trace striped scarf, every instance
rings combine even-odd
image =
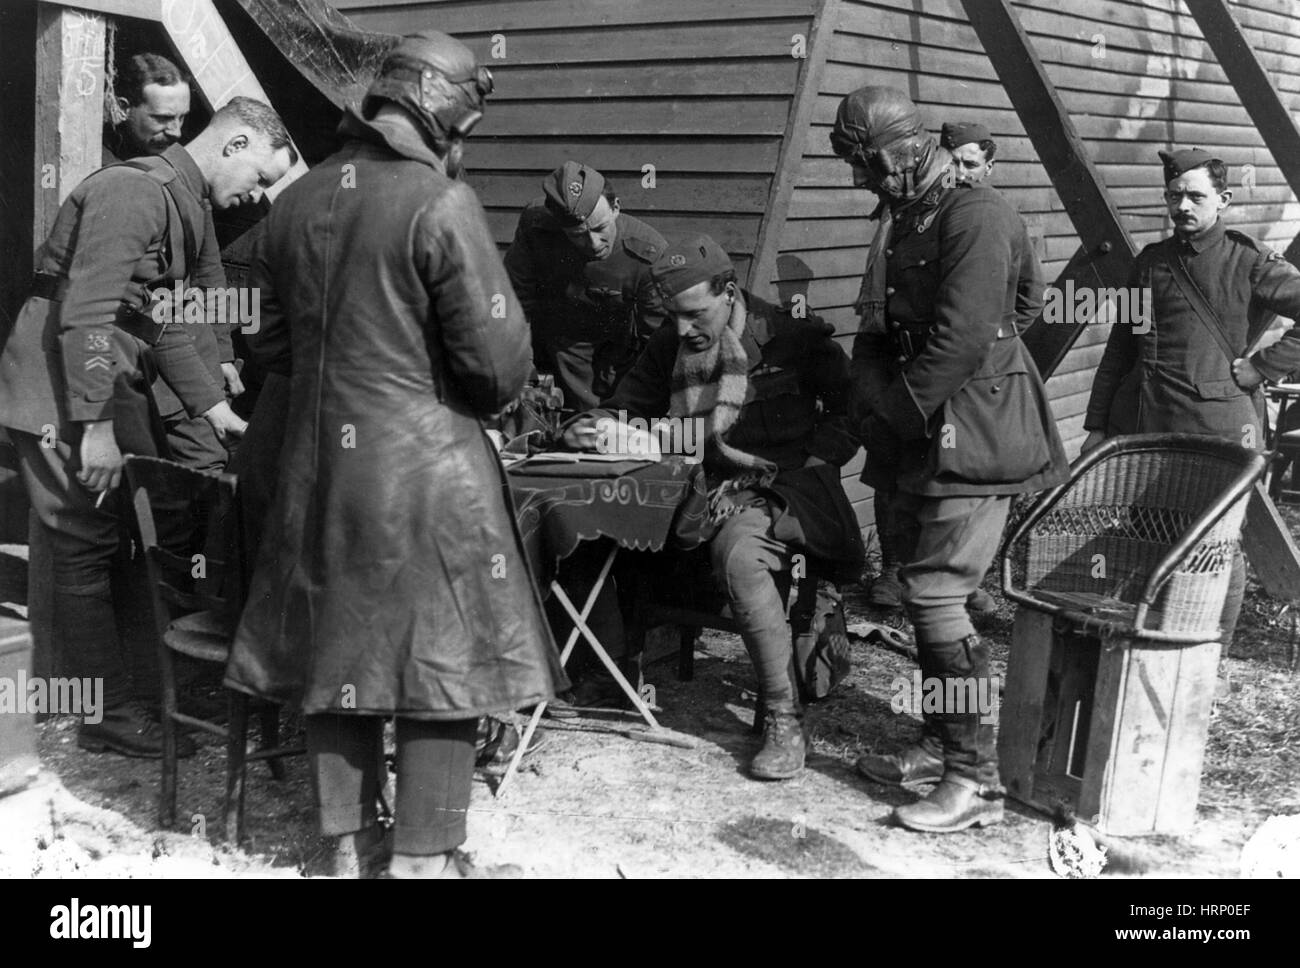
[[[680,343],[670,380],[670,417],[704,421],[705,461],[712,475],[721,475],[724,479],[711,490],[708,503],[710,523],[716,524],[743,509],[731,496],[744,489],[767,486],[776,475],[777,466],[769,461],[727,444],[725,436],[738,418],[748,390],[748,358],[741,340],[747,317],[744,299],[737,299],[727,324],[710,347],[700,352],[690,352],[684,343]]]

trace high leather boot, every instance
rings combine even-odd
[[[954,832],[973,826],[987,826],[1000,822],[1004,814],[1004,792],[999,783],[993,725],[982,721],[981,709],[945,708],[944,712],[934,716],[942,738],[944,753],[944,774],[938,786],[920,802],[895,808],[894,817],[903,827],[924,832]],[[970,680],[977,684],[976,689],[958,689],[956,694],[967,697],[991,696],[988,646],[973,634],[957,642],[919,643],[922,670],[926,677],[944,681],[946,696],[948,680]],[[980,682],[986,683],[983,694],[977,689]]]
[[[780,780],[793,778],[803,770],[808,745],[803,726],[802,713],[797,703],[788,701],[773,701],[766,706],[764,718],[764,746],[751,762],[750,771],[752,776],[759,779]]]
[[[896,754],[867,754],[857,759],[856,768],[860,774],[875,782],[891,786],[898,786],[934,782],[942,778],[944,771],[943,749],[939,725],[927,714],[919,741]]]

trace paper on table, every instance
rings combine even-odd
[[[630,453],[556,452],[544,452],[535,454],[511,464],[548,463],[615,463],[619,462],[654,463],[660,460],[659,454]]]
[[[653,463],[660,461],[662,456],[659,440],[653,435],[642,429],[629,427],[619,423],[612,440],[605,438],[604,443],[617,443],[621,449],[617,452],[602,451],[592,452],[585,451],[541,452],[511,463],[567,463],[595,462],[610,463],[626,462]],[[510,444],[505,450],[510,451]]]

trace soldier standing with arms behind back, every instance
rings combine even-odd
[[[882,216],[868,264],[867,297],[852,360],[854,418],[868,453],[863,479],[867,484],[898,482],[895,512],[917,540],[900,573],[904,602],[915,629],[922,673],[952,697],[951,680],[973,685],[989,677],[989,651],[972,626],[964,604],[992,562],[1013,495],[1053,486],[1067,479],[1067,464],[1038,372],[1016,332],[1017,294],[1026,261],[1035,259],[1020,216],[997,191],[983,184],[957,184],[950,172],[951,157],[924,128],[918,110],[906,96],[891,88],[865,87],[842,101],[831,137],[834,151],[853,166],[854,183],[882,196]],[[940,780],[924,800],[896,808],[895,820],[912,829],[940,833],[1000,822],[1004,810],[991,724],[981,722],[981,712],[947,703],[942,713],[925,715],[921,741],[898,755],[862,757],[857,768],[872,780],[895,785]]]

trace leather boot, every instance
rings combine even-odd
[[[766,708],[764,719],[764,746],[751,763],[750,771],[752,776],[759,779],[780,780],[793,778],[803,770],[807,748],[807,741],[803,728],[801,711],[796,703],[787,701],[771,702]]]
[[[1000,787],[986,785],[959,774],[947,771],[940,782],[928,796],[915,803],[896,807],[893,814],[898,823],[907,828],[918,831],[936,833],[956,832],[972,826],[984,827],[1001,822],[1004,817],[1003,793]]]
[[[868,595],[869,604],[887,608],[901,608],[901,583],[899,579],[899,563],[886,561],[882,566],[881,574],[873,580]]]
[[[133,701],[104,710],[101,722],[94,724],[83,722],[78,731],[78,747],[91,752],[113,751],[129,756],[159,759],[163,754],[163,733],[161,725],[150,715],[142,703]],[[180,759],[195,755],[196,747],[192,739],[178,731],[176,735],[177,754]]]
[[[982,712],[961,707],[944,711],[933,716],[943,742],[945,772],[938,786],[924,800],[894,809],[894,818],[908,829],[929,832],[953,832],[972,826],[989,826],[1003,819],[1003,791],[999,783],[992,724],[981,723]],[[924,675],[944,681],[947,696],[947,681],[956,678],[976,682],[989,681],[989,648],[977,635],[971,634],[956,642],[919,642],[919,655]],[[971,691],[955,690],[956,695],[970,697]],[[981,698],[978,687],[974,691],[976,700]]]
[[[889,755],[867,754],[857,759],[856,768],[860,774],[875,782],[891,786],[901,786],[940,781],[944,772],[944,762],[942,754],[942,744],[933,731],[926,729],[919,742],[898,753]]]

